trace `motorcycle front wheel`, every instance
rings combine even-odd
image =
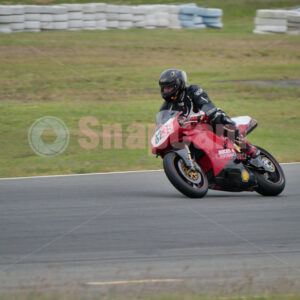
[[[264,164],[267,164],[272,171],[270,172],[264,171],[266,172],[254,172],[257,180],[258,186],[255,190],[260,194],[264,196],[276,196],[280,194],[284,189],[286,180],[285,181],[285,176],[283,171],[280,165],[272,155],[261,147],[254,146],[261,151],[260,155],[262,160]]]
[[[190,171],[186,166],[181,158],[177,154],[173,152],[169,152],[164,156],[163,163],[164,170],[169,180],[177,190],[188,197],[193,198],[201,198],[205,196],[208,190],[208,181],[205,173],[200,167],[199,171],[194,170]]]

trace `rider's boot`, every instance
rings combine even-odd
[[[257,158],[260,154],[260,150],[258,150],[255,146],[251,145],[248,141],[245,141],[246,145],[247,146],[243,149],[242,150],[246,155],[249,159],[253,159]]]
[[[260,150],[259,150],[244,138],[243,139],[240,135],[239,137],[236,141],[236,143],[240,148],[242,153],[246,155],[245,156],[246,160],[251,161],[251,159],[256,159],[260,154]]]
[[[251,145],[248,141],[244,139],[245,144],[244,144],[245,146],[242,150],[246,157],[245,163],[249,165],[256,168],[262,168],[263,166],[263,164],[260,155],[260,150],[255,147],[256,146]]]

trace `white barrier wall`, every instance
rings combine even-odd
[[[296,10],[257,10],[255,20],[254,19],[255,24],[255,28],[253,32],[258,34],[271,33],[281,33],[296,34],[300,34],[300,10],[294,9]]]
[[[87,4],[72,4],[50,5],[0,5],[0,33],[6,33],[26,31],[38,32],[42,30],[95,30],[118,29],[141,28],[151,29],[158,28],[189,28],[193,29],[204,28],[207,26],[219,28],[223,26],[221,22],[222,10],[218,9],[206,9],[197,7],[195,4],[179,5],[140,5],[136,6],[120,5],[113,5],[102,3],[91,3]]]

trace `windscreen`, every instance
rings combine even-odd
[[[175,117],[179,112],[180,111],[168,110],[163,110],[159,112],[158,113],[156,116],[156,125],[159,126],[166,123],[169,119]]]

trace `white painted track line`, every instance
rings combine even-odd
[[[112,281],[94,282],[86,282],[85,285],[92,286],[96,286],[115,285],[134,284],[156,283],[163,283],[178,282],[182,282],[185,280],[181,279],[148,279],[144,280],[136,280]]]
[[[0,178],[0,180],[9,180],[24,179],[28,179],[47,178],[63,177],[80,176],[86,176],[101,175],[120,174],[142,173],[149,172],[159,172],[164,171],[161,169],[157,169],[159,170],[147,170],[129,171],[110,172],[88,173],[80,174],[74,174],[56,175],[52,175],[36,176],[20,177],[16,177]]]
[[[154,172],[162,172],[163,170],[164,169],[159,169],[157,170],[145,170],[129,171],[109,172],[90,173],[80,174],[75,174],[55,175],[50,175],[36,176],[20,177],[16,177],[0,178],[0,182],[2,180],[10,180],[29,179],[35,179],[42,178],[40,179],[47,178],[53,178],[77,176],[85,176],[102,175],[121,174],[141,173]],[[279,163],[282,165],[287,165],[300,164],[300,162],[292,162],[288,163]]]

